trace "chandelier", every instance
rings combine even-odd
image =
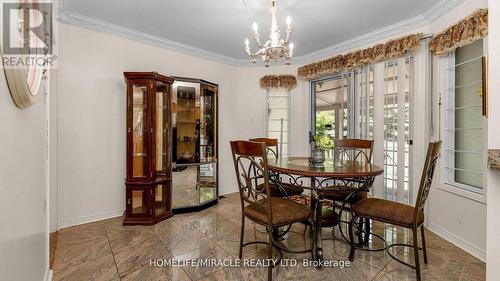
[[[252,63],[256,63],[257,57],[260,57],[265,64],[266,67],[269,67],[270,61],[278,62],[280,59],[284,59],[286,64],[289,65],[292,58],[294,45],[290,41],[292,31],[291,24],[291,17],[286,18],[287,27],[286,38],[284,39],[281,37],[279,28],[277,23],[276,14],[277,11],[276,0],[271,0],[272,7],[270,8],[271,16],[272,16],[271,27],[269,38],[263,45],[261,42],[257,23],[253,23],[254,38],[255,42],[258,47],[258,51],[254,53],[251,52],[250,47],[250,43],[248,38],[245,39],[245,50],[247,54],[251,59]]]

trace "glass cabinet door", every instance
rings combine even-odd
[[[168,131],[170,120],[169,113],[169,84],[162,82],[156,82],[155,87],[154,101],[155,105],[154,116],[154,131],[155,145],[154,149],[155,157],[154,159],[155,163],[155,173],[158,175],[166,175],[169,168],[168,165]]]
[[[167,184],[160,184],[153,187],[155,188],[154,193],[155,194],[154,199],[155,197],[154,202],[155,216],[157,216],[163,213],[167,210],[167,204],[168,196],[167,192],[168,192]]]
[[[215,88],[208,86],[202,86],[202,93],[200,99],[201,110],[200,123],[200,163],[214,161],[216,153],[216,136],[215,134],[216,118],[215,112],[216,108],[216,101]]]
[[[129,214],[133,216],[139,216],[149,214],[147,205],[148,197],[149,196],[147,191],[148,190],[137,187],[138,188],[133,187],[129,192],[131,193],[127,202],[129,210]]]
[[[199,203],[202,204],[208,201],[215,199],[217,195],[216,193],[217,183],[217,170],[216,172],[217,164],[215,163],[210,163],[208,164],[203,164],[199,166],[199,170],[198,172],[199,176],[198,180],[199,194]]]
[[[173,162],[178,163],[195,163],[199,161],[199,154],[196,148],[199,143],[200,119],[200,109],[199,84],[182,82],[175,82],[174,84],[175,94],[173,98],[173,108],[174,120],[173,135],[174,139],[173,152]]]
[[[147,136],[147,104],[148,106],[147,97],[147,82],[139,84],[133,84],[131,94],[132,111],[128,131],[131,136],[131,146],[132,161],[131,165],[132,169],[132,177],[143,177],[147,176],[147,146],[146,142]]]

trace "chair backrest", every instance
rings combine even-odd
[[[249,140],[249,141],[256,142],[261,142],[265,143],[268,156],[272,156],[276,158],[278,158],[279,154],[278,143],[278,139],[266,138],[254,138]]]
[[[362,162],[370,164],[372,163],[373,145],[373,140],[353,139],[339,139],[335,141],[335,148],[338,149],[338,157],[342,159]]]
[[[241,201],[241,205],[243,209],[245,203],[261,205],[269,212],[268,217],[272,219],[270,200],[261,200],[267,198],[271,198],[269,186],[269,178],[267,166],[267,158],[266,145],[262,142],[255,142],[239,140],[230,142],[235,170]],[[257,184],[264,184],[264,189],[258,189]]]
[[[424,165],[417,197],[415,204],[415,211],[414,215],[415,221],[417,221],[417,217],[420,211],[423,211],[426,202],[429,194],[432,183],[433,178],[436,164],[441,152],[441,141],[437,141],[429,143],[426,159]]]

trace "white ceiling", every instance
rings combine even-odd
[[[259,24],[261,36],[267,36],[270,23],[269,0],[126,0],[64,0],[63,7],[65,13],[77,19],[109,24],[124,30],[135,31],[184,46],[200,49],[208,53],[235,60],[247,60],[244,50],[244,38],[252,34],[251,24],[255,21]],[[278,20],[284,34],[286,15],[292,16],[294,32],[292,40],[296,47],[296,57],[304,56],[377,30],[406,21],[411,18],[422,17],[439,8],[443,11],[443,2],[460,2],[457,0],[278,0]]]

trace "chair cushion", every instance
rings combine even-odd
[[[336,226],[339,222],[339,217],[337,213],[330,208],[324,207],[322,209],[321,226],[324,227],[331,227]]]
[[[276,185],[277,184],[269,183],[270,191],[272,197],[284,197],[289,196],[298,195],[302,194],[303,190],[304,189],[290,184],[280,183],[281,188]],[[262,183],[263,184],[259,184],[256,188],[259,192],[264,190],[264,184]],[[282,189],[286,190],[285,191],[284,193]]]
[[[333,190],[326,193],[325,198],[331,200],[337,201],[344,202],[347,198],[352,192],[353,191],[347,191],[339,190],[337,191]],[[359,192],[355,197],[350,199],[348,203],[355,203],[359,201],[368,197],[368,192]]]
[[[311,212],[308,206],[290,200],[278,197],[271,197],[272,221],[273,226],[280,226],[289,225],[298,222],[304,221],[310,219]],[[245,207],[243,210],[244,215],[254,221],[264,224],[268,224],[267,198],[259,200],[259,204],[251,204]]]
[[[382,199],[372,198],[368,198],[360,201],[352,206],[352,209],[358,216],[381,221],[400,226],[411,227],[414,222],[414,207],[399,203]],[[424,221],[424,214],[421,210],[418,215],[418,225],[421,225]]]

